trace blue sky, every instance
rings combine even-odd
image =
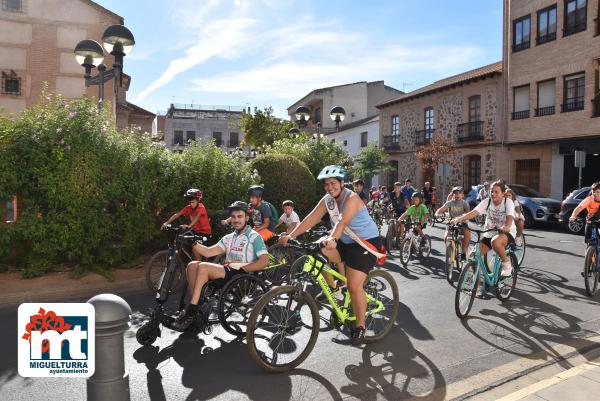
[[[500,60],[502,40],[502,0],[373,0],[369,1],[347,0],[301,0],[149,0],[145,1],[97,0],[99,4],[122,16],[136,38],[136,46],[125,60],[125,71],[133,77],[127,99],[153,112],[167,109],[171,102],[257,107],[272,106],[277,116],[284,117],[288,106],[315,88],[360,81],[385,80],[386,84],[401,90],[410,91],[439,79]]]

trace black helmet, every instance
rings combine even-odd
[[[195,199],[199,201],[202,199],[203,195],[201,190],[193,188],[189,189],[185,192],[184,197],[188,200],[193,200]]]
[[[422,201],[423,197],[422,193],[420,192],[415,192],[413,193],[411,198],[413,199],[418,198]]]
[[[236,201],[234,202],[228,206],[228,210],[231,215],[232,210],[233,211],[244,211],[247,215],[248,213],[249,208],[248,204],[242,201]]]
[[[261,185],[254,185],[248,188],[247,195],[250,196],[256,196],[262,198],[263,193],[264,191],[264,187]]]

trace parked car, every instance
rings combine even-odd
[[[525,220],[525,226],[529,227],[535,223],[544,222],[558,222],[559,214],[561,210],[561,202],[555,199],[546,197],[537,191],[524,185],[516,184],[507,184],[507,187],[514,191],[517,196],[518,201],[522,207]]]
[[[586,210],[582,211],[575,222],[569,222],[569,218],[577,205],[585,198],[591,194],[591,187],[582,187],[584,188],[577,189],[573,191],[565,198],[561,204],[561,209],[559,215],[559,221],[570,233],[577,234],[583,234],[585,225]]]

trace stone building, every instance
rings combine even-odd
[[[503,47],[504,70],[509,71],[506,82],[507,114],[507,134],[506,143],[509,157],[507,161],[509,181],[527,185],[558,200],[571,190],[578,187],[578,170],[574,165],[574,150],[582,150],[587,153],[586,166],[583,170],[582,185],[588,185],[600,179],[600,117],[600,38],[600,8],[598,1],[575,0],[536,0],[528,1],[504,0],[504,36]]]
[[[498,62],[493,64],[437,81],[429,85],[378,105],[380,116],[380,143],[389,155],[390,170],[384,183],[391,185],[395,182],[410,178],[413,184],[420,187],[426,180],[446,190],[454,185],[461,185],[466,188],[486,180],[492,180],[504,174],[497,167],[497,161],[504,156],[502,148],[503,120],[503,96],[502,63]],[[440,136],[453,143],[456,148],[455,152],[449,156],[448,160],[453,167],[449,171],[450,175],[442,181],[436,172],[424,167],[422,162],[415,155],[416,148],[428,144],[435,136]]]
[[[98,97],[98,86],[85,87],[84,70],[75,60],[73,52],[77,43],[84,39],[92,39],[101,43],[104,30],[111,25],[124,23],[123,18],[92,1],[86,0],[2,0],[0,11],[0,72],[2,80],[0,94],[0,113],[18,114],[38,101],[45,81],[50,91],[59,93],[68,98]],[[144,131],[151,132],[154,114],[128,102],[126,96],[131,77],[124,73],[119,95],[116,122],[119,127],[131,126]],[[105,85],[105,99],[114,104],[114,81],[108,81]],[[109,68],[114,64],[114,57],[105,52],[104,64]]]

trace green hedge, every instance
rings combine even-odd
[[[45,92],[39,104],[27,110],[15,120],[0,116],[0,200],[17,194],[20,208],[17,222],[10,224],[0,224],[0,261],[10,253],[14,264],[22,268],[25,277],[41,274],[57,264],[75,265],[77,274],[92,269],[100,270],[132,260],[157,236],[159,223],[186,204],[182,196],[187,187],[197,187],[204,191],[206,208],[219,210],[234,200],[245,198],[245,190],[253,182],[248,165],[239,159],[230,158],[212,144],[191,146],[182,153],[172,153],[149,138],[136,132],[120,131],[115,128],[108,113],[99,113],[94,102],[85,99],[69,102],[62,98]]]
[[[288,198],[295,203],[295,208],[303,217],[314,207],[316,200],[314,193],[315,183],[315,179],[306,165],[294,156],[278,154],[269,154],[257,158],[250,163],[251,169],[256,169],[265,188],[264,199],[272,203],[278,210],[281,215],[282,211],[281,203]]]

